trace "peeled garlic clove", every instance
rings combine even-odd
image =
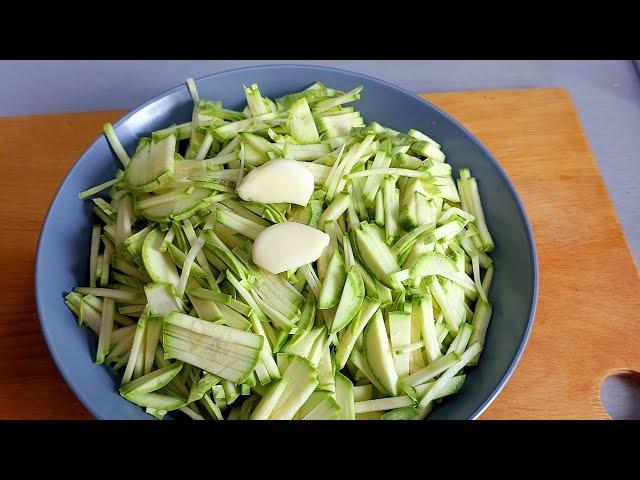
[[[306,206],[314,190],[314,178],[310,171],[297,161],[288,159],[276,159],[267,162],[248,173],[237,188],[238,195],[245,201],[253,201],[261,203],[291,203]]]
[[[262,268],[274,274],[280,273],[312,262],[318,259],[329,243],[330,237],[326,233],[303,224],[292,222],[285,222],[272,225],[263,230],[255,239],[252,250],[253,262]]]

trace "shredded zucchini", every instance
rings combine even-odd
[[[317,82],[303,90],[272,99],[254,83],[243,87],[247,106],[237,111],[225,107],[220,100],[202,99],[192,78],[185,82],[194,105],[191,120],[150,132],[128,153],[110,124],[104,124],[104,135],[123,168],[112,179],[79,193],[80,200],[91,198],[96,220],[91,227],[88,283],[65,296],[64,301],[80,322],[99,336],[95,361],[115,370],[122,377],[118,393],[156,418],[181,417],[197,420],[352,419],[408,420],[425,418],[443,398],[462,390],[468,368],[479,363],[493,309],[488,297],[495,270],[489,254],[494,247],[480,197],[479,182],[463,167],[456,178],[439,142],[413,128],[406,134],[375,122],[366,124],[355,103],[363,93],[362,86],[345,92]],[[329,243],[315,261],[270,273],[253,262],[261,235],[282,222],[298,222],[325,233]],[[240,197],[237,190],[253,169],[282,157],[294,161],[312,193],[307,203],[261,203]]]

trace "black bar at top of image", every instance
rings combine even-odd
[[[592,9],[594,19],[586,18],[583,9],[539,4],[487,5],[487,2],[454,4],[428,2],[421,6],[399,4],[387,5],[383,10],[371,4],[341,4],[337,10],[328,6],[324,9],[317,4],[278,9],[272,15],[265,9],[246,8],[237,15],[214,7],[210,17],[204,4],[197,8],[176,8],[175,18],[169,18],[166,8],[148,8],[137,14],[131,1],[126,9],[114,8],[87,9],[85,18],[68,15],[61,18],[60,6],[54,3],[56,12],[5,16],[6,24],[15,22],[16,28],[0,28],[0,58],[19,59],[249,59],[261,60],[294,59],[332,60],[383,59],[619,59],[640,58],[640,44],[637,40],[636,16],[611,8]],[[453,8],[450,12],[440,11],[444,7]]]

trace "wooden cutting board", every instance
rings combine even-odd
[[[530,89],[426,94],[422,95],[458,119],[490,149],[513,181],[524,202],[534,230],[540,265],[540,284],[537,316],[529,344],[510,382],[481,417],[487,419],[603,419],[608,417],[598,397],[601,380],[615,371],[640,371],[640,278],[568,92],[561,89]],[[125,111],[109,111],[0,119],[0,155],[3,165],[0,176],[0,290],[3,294],[0,304],[0,419],[91,419],[60,376],[45,346],[35,310],[33,287],[34,261],[39,232],[49,204],[68,170],[101,131],[102,122],[118,120]]]

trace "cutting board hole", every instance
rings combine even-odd
[[[608,414],[615,420],[636,420],[640,419],[640,373],[633,371],[624,371],[615,373],[605,378],[600,387],[600,398],[603,405]]]

